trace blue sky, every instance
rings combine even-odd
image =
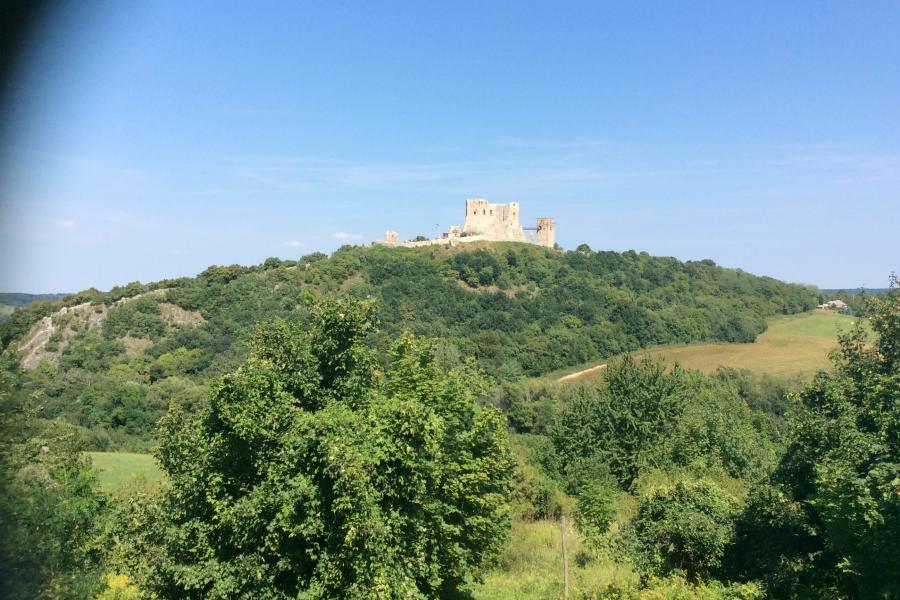
[[[890,272],[900,268],[900,5],[895,2],[616,3],[400,2],[160,2],[73,4],[45,26],[20,69],[11,104],[5,108],[0,167],[0,291],[66,291],[195,274],[211,264],[255,264],[272,255],[287,258],[380,238],[388,227],[409,238],[462,222],[466,197],[521,203],[524,221],[554,215],[560,244],[571,249],[584,241],[596,249],[634,249],[686,259],[712,258],[719,264],[822,287],[885,286]]]

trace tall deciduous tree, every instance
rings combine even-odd
[[[380,372],[365,341],[375,326],[375,305],[369,301],[334,300],[313,307],[312,322],[303,326],[279,320],[261,328],[255,337],[251,356],[241,368],[225,376],[214,388],[208,408],[196,420],[172,411],[163,421],[159,458],[172,483],[162,502],[143,515],[144,527],[131,538],[136,559],[131,568],[144,588],[165,598],[432,598],[453,594],[474,580],[497,555],[508,531],[508,497],[514,465],[500,413],[476,406],[476,399],[487,390],[484,378],[470,366],[445,372],[435,363],[433,343],[404,334],[393,344],[388,369]]]
[[[738,532],[738,553],[745,576],[766,578],[774,594],[882,598],[900,598],[900,291],[894,289],[886,298],[872,302],[869,319],[877,338],[870,344],[861,328],[843,337],[833,372],[820,374],[800,395],[802,406],[792,419],[790,444],[774,479],[775,489],[764,489],[752,498]]]

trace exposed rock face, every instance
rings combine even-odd
[[[101,325],[106,316],[107,308],[101,304],[96,307],[100,312],[96,312],[89,301],[72,307],[64,307],[52,315],[43,318],[34,326],[29,334],[24,338],[19,350],[22,355],[22,367],[28,369],[37,367],[40,362],[45,361],[56,364],[69,339],[75,332],[73,326],[82,326],[89,330]]]
[[[193,310],[186,310],[174,304],[166,302],[161,302],[159,306],[161,318],[170,324],[175,325],[199,325],[205,321],[199,311]]]
[[[55,313],[40,320],[23,339],[19,347],[22,367],[28,369],[36,368],[43,360],[56,365],[62,353],[69,341],[78,331],[89,330],[102,326],[111,309],[144,296],[163,296],[167,290],[159,289],[127,298],[122,298],[110,306],[88,302],[70,307],[64,307]],[[199,311],[189,311],[171,303],[159,302],[160,317],[171,325],[199,325],[205,321]],[[125,336],[122,340],[126,348],[126,355],[131,357],[141,353],[153,343],[149,340]]]

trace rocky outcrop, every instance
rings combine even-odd
[[[128,302],[147,296],[163,296],[167,289],[159,289],[127,298],[123,298],[110,305],[88,302],[69,307],[64,307],[55,313],[41,319],[20,342],[19,349],[22,367],[31,370],[44,361],[55,365],[72,338],[79,332],[101,327],[111,310]],[[174,304],[160,301],[159,306],[161,318],[171,326],[198,325],[204,322],[202,315],[197,311],[186,310]],[[142,352],[153,343],[148,339],[127,337],[123,339],[128,357],[134,356]]]

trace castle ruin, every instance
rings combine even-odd
[[[452,226],[438,238],[400,242],[397,231],[387,231],[384,240],[377,240],[376,244],[391,246],[416,247],[431,245],[454,245],[461,243],[480,241],[507,241],[529,243],[552,248],[555,246],[555,222],[553,218],[543,217],[538,219],[535,227],[523,227],[520,222],[519,204],[514,202],[507,204],[492,204],[484,199],[467,199],[466,204],[466,217],[463,226],[456,225]]]

